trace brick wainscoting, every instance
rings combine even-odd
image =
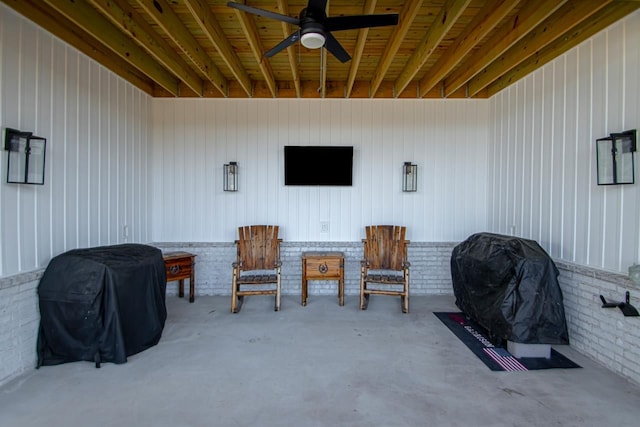
[[[615,372],[635,382],[640,384],[640,317],[625,317],[618,308],[603,308],[599,295],[603,295],[608,300],[623,301],[626,290],[631,292],[631,304],[640,310],[640,289],[631,282],[628,276],[604,271],[555,260],[556,264],[560,272],[559,281],[562,290],[571,346],[582,353],[600,362]]]
[[[178,251],[187,251],[197,255],[195,268],[196,295],[231,295],[232,264],[236,257],[236,246],[231,243],[155,243],[163,252]],[[304,251],[339,251],[345,254],[345,295],[359,295],[360,265],[363,252],[362,242],[283,242],[281,246],[282,272],[282,294],[300,294],[302,273],[301,256]],[[447,242],[417,243],[411,242],[408,252],[410,264],[410,290],[412,295],[445,294],[453,294],[450,271],[450,257],[456,243]],[[328,281],[309,281],[309,295],[337,295],[336,283]],[[177,284],[170,284],[167,289],[168,295],[175,295],[177,291]]]
[[[37,286],[44,270],[39,270],[0,279],[0,385],[19,375],[29,369],[35,369],[37,361],[36,350],[36,342],[40,319],[37,294]]]

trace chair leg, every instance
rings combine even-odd
[[[238,288],[237,279],[237,273],[235,268],[233,272],[232,285],[231,311],[233,313],[238,313],[241,307],[242,303],[241,298],[240,300],[240,304],[238,304],[239,300],[238,296],[237,295]]]
[[[365,294],[363,300],[361,308],[361,310],[366,310],[368,307],[369,300],[370,296],[370,294]]]
[[[359,306],[360,310],[365,310],[366,308],[364,294],[365,288],[364,273],[365,275],[364,270],[361,271],[360,290],[360,302]]]
[[[402,299],[402,312],[406,314],[409,313],[409,274],[408,269],[406,272],[405,270],[404,281],[404,289]]]
[[[281,299],[281,282],[280,269],[278,269],[277,276],[277,286],[275,298],[275,311],[280,311]]]

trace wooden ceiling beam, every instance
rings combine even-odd
[[[144,92],[152,96],[154,92],[154,83],[150,78],[131,66],[128,62],[113,54],[112,50],[107,47],[92,36],[52,8],[48,6],[40,0],[3,0],[8,6],[62,40],[97,62],[107,69],[113,72]]]
[[[216,49],[236,79],[250,98],[252,95],[252,81],[241,63],[236,53],[226,38],[220,25],[216,19],[207,3],[202,0],[183,0],[184,3],[195,21],[197,22],[201,29]]]
[[[358,34],[356,44],[352,57],[345,90],[345,98],[350,98],[353,87],[358,71],[367,38],[369,32],[369,28],[363,28],[358,31]],[[366,0],[362,13],[366,15],[369,14],[373,14],[378,0]]]
[[[327,95],[327,60],[329,53],[326,49],[321,49],[320,60],[321,60],[320,81],[320,85],[318,90],[321,98],[325,98]]]
[[[249,44],[251,50],[268,87],[272,97],[277,97],[277,87],[270,63],[263,55],[264,49],[254,20],[246,13],[237,9],[233,9],[238,19]],[[254,96],[255,94],[255,87],[254,89]]]
[[[434,51],[472,0],[447,0],[444,4],[430,27],[411,56],[404,68],[395,82],[395,92],[394,97],[398,97],[405,89],[424,65]]]
[[[327,95],[327,66],[328,62],[327,60],[329,53],[327,49],[323,47],[320,50],[320,63],[321,61],[320,69],[320,85],[318,90],[320,97],[324,99]],[[328,15],[330,0],[327,0],[325,6],[325,13]]]
[[[520,2],[520,0],[492,0],[478,14],[465,30],[430,69],[420,82],[419,87],[419,93],[420,97],[424,97],[428,93],[439,83],[471,52],[473,48],[493,30]]]
[[[295,44],[286,48],[292,75],[292,80],[294,84],[297,97],[302,97],[302,92],[300,75],[295,52]],[[289,16],[288,3],[286,0],[278,0],[277,4],[281,14]],[[287,38],[293,31],[289,23],[281,22],[282,29],[284,38]]]
[[[195,93],[201,96],[204,89],[204,84],[202,80],[187,63],[175,55],[170,54],[174,49],[153,30],[151,26],[128,4],[120,0],[87,0],[118,28],[136,42],[161,64]]]
[[[462,87],[479,72],[496,59],[569,0],[538,0],[536,1],[526,1],[520,11],[506,24],[499,29],[478,49],[466,59],[455,73],[445,79],[444,88],[444,95],[447,97]]]
[[[487,88],[487,96],[492,96],[531,73],[545,64],[551,61],[634,11],[640,8],[640,2],[634,1],[612,3],[601,9],[593,15],[589,19],[574,27],[564,35],[557,39],[499,78]]]
[[[399,23],[395,27],[378,64],[372,79],[370,89],[370,98],[374,97],[382,82],[398,50],[411,26],[415,17],[424,0],[407,0],[404,4],[399,16]]]
[[[468,95],[472,96],[492,83],[498,78],[543,48],[555,39],[585,20],[602,8],[614,0],[570,0],[555,13],[523,38],[498,59],[490,64],[480,73],[468,82]]]
[[[221,93],[224,97],[228,95],[228,83],[226,79],[207,54],[204,49],[198,42],[171,8],[166,0],[135,0],[156,23],[162,30],[185,54],[195,66]]]
[[[106,46],[123,59],[129,62],[139,70],[176,97],[179,93],[178,86],[178,80],[143,50],[96,10],[84,1],[78,2],[71,0],[44,0],[50,7],[62,15],[96,39],[100,41]]]

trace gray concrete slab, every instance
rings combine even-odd
[[[247,297],[240,314],[229,314],[229,297],[198,297],[192,305],[186,299],[168,298],[168,319],[160,344],[130,358],[125,365],[104,364],[97,370],[91,362],[79,362],[35,369],[0,388],[0,426],[225,426],[568,426],[637,425],[640,415],[640,386],[629,382],[567,346],[555,347],[584,368],[522,372],[491,372],[431,312],[456,310],[452,296],[412,297],[410,315],[401,314],[399,298],[372,296],[368,311],[357,310],[357,297],[347,295],[345,307],[338,306],[336,297],[310,295],[307,307],[302,307],[298,296],[283,296],[281,312],[272,311],[272,297]]]

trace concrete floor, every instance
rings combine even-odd
[[[368,311],[359,312],[356,296],[347,296],[345,307],[338,306],[336,297],[310,295],[307,307],[302,307],[297,296],[283,296],[282,312],[273,312],[271,297],[247,297],[240,314],[229,314],[229,297],[198,297],[194,303],[168,296],[168,318],[160,344],[130,358],[125,365],[104,364],[97,370],[91,362],[79,362],[35,369],[0,388],[0,426],[137,426],[522,426],[637,426],[640,419],[640,388],[566,346],[555,347],[584,368],[578,369],[519,372],[491,372],[431,312],[456,310],[452,296],[412,297],[410,315],[401,315],[399,298],[372,296]]]

